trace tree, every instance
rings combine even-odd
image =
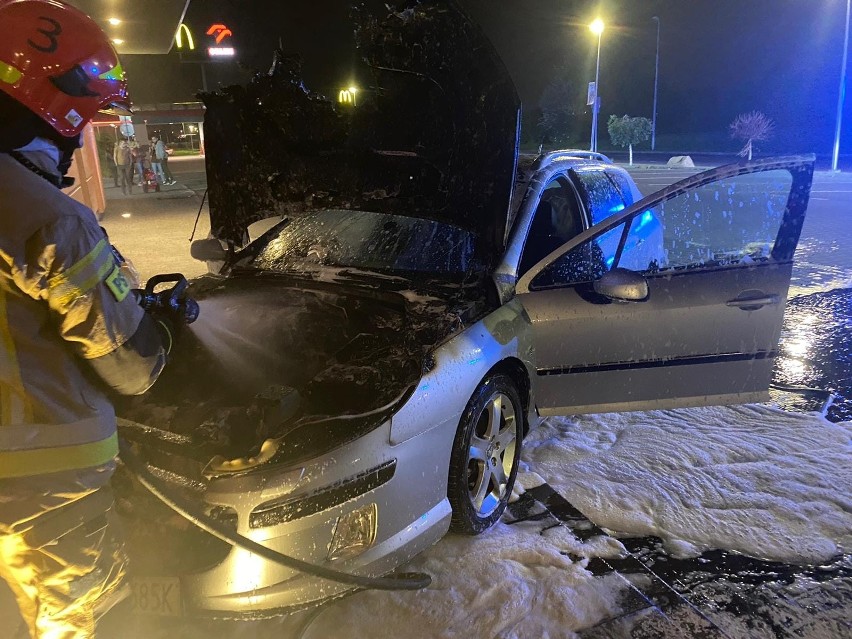
[[[745,144],[738,154],[740,156],[747,157],[749,161],[752,159],[753,147],[753,142],[765,140],[769,139],[774,129],[774,122],[760,111],[753,111],[751,112],[738,115],[730,125],[731,137],[735,139],[745,140]]]
[[[571,138],[571,127],[575,114],[574,106],[575,102],[575,92],[573,86],[567,79],[569,72],[565,69],[557,69],[554,73],[552,78],[542,93],[539,103],[541,115],[538,121],[538,126],[544,137],[561,146],[569,143]]]
[[[629,147],[629,164],[633,165],[633,145],[640,143],[650,138],[651,134],[651,120],[644,117],[630,117],[626,115],[620,118],[612,114],[607,122],[607,127],[611,140],[614,145],[622,147],[626,146]]]

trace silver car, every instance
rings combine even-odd
[[[374,23],[372,29],[402,29],[401,39],[431,29],[454,37],[454,64],[411,58],[400,47],[382,50],[375,32],[364,48],[383,90],[348,114],[300,88],[285,60],[241,92],[207,96],[206,132],[213,236],[193,249],[218,271],[193,283],[202,317],[178,344],[171,363],[151,394],[124,407],[121,429],[156,475],[243,537],[311,564],[365,577],[386,575],[450,531],[479,534],[498,521],[513,487],[524,436],[540,416],[765,401],[780,332],[793,258],[808,201],[814,158],[780,158],[728,166],[701,173],[643,199],[628,174],[598,154],[563,150],[528,159],[517,155],[519,105],[509,78],[482,36],[460,14],[421,6],[408,19]],[[166,514],[152,518],[129,483],[123,505],[134,535],[155,537],[161,563],[150,560],[135,582],[140,610],[253,617],[295,610],[345,593],[354,587],[273,563],[248,550],[223,543]],[[273,215],[282,220],[243,247],[250,223]],[[273,132],[256,126],[274,116],[288,123]],[[411,90],[410,82],[419,83],[418,101],[395,99]],[[305,112],[321,129],[293,125]],[[402,119],[394,108],[427,109]]]

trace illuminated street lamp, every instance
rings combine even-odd
[[[592,116],[591,151],[597,151],[597,141],[598,115],[600,104],[599,79],[601,40],[601,36],[604,29],[604,24],[602,20],[598,18],[593,21],[589,26],[591,32],[598,36],[596,65],[594,99]]]
[[[845,31],[840,78],[835,134],[832,158],[832,170],[836,172],[838,168],[840,138],[842,118],[842,112],[845,98],[846,86],[846,74],[848,51],[850,16],[850,0],[847,0],[846,7]]]
[[[651,20],[656,22],[656,45],[655,64],[654,87],[652,119],[651,136],[651,151],[655,150],[656,125],[657,121],[657,105],[658,87],[659,65],[660,22],[660,18],[657,16],[653,16]]]

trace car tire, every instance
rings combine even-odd
[[[491,527],[499,518],[505,509],[516,478],[521,450],[524,420],[522,403],[515,384],[507,375],[498,374],[486,378],[474,392],[463,413],[455,438],[451,455],[448,482],[448,498],[452,507],[451,531],[476,536]]]

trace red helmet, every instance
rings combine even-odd
[[[108,37],[92,19],[77,9],[57,0],[0,0],[0,89],[43,119],[64,137],[77,136],[98,111],[126,115],[130,114],[126,80],[116,52]]]

